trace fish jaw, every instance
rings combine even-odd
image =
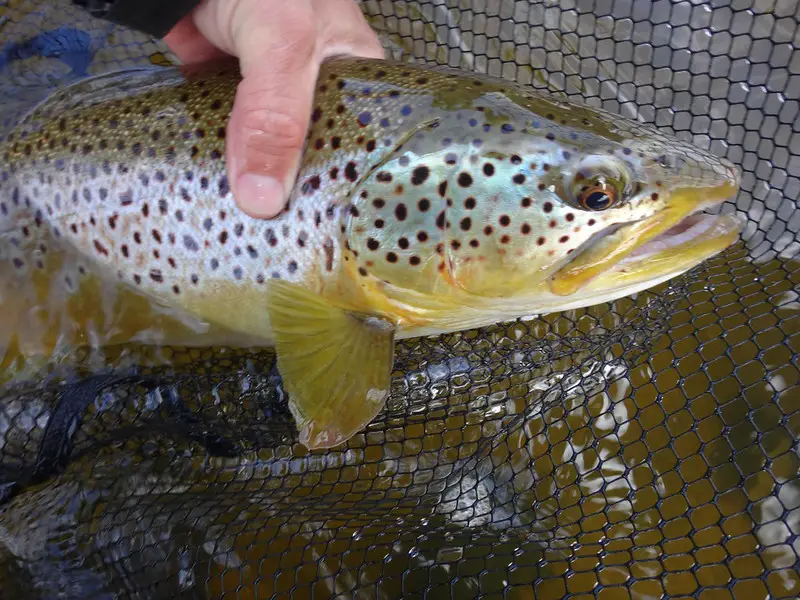
[[[727,181],[716,186],[699,188],[681,188],[674,191],[665,207],[650,217],[601,233],[599,237],[591,239],[577,252],[575,257],[552,275],[549,281],[549,291],[558,296],[569,296],[581,290],[611,290],[612,283],[626,282],[631,285],[636,280],[658,279],[669,272],[677,275],[730,246],[737,238],[744,224],[743,219],[727,215],[697,217],[699,211],[727,200],[738,192],[738,181]]]

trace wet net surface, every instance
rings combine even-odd
[[[656,124],[734,160],[743,170],[742,192],[723,209],[748,215],[743,242],[670,284],[609,304],[452,335],[404,341],[397,348],[393,392],[387,408],[367,430],[333,451],[309,453],[300,446],[268,352],[164,348],[170,367],[159,366],[144,350],[132,350],[118,370],[65,386],[34,382],[0,400],[0,598],[442,598],[795,598],[800,596],[800,446],[800,210],[800,4],[795,0],[740,2],[523,2],[484,0],[397,2],[368,0],[362,7],[394,56],[478,70],[569,95]],[[162,47],[58,5],[14,1],[0,4],[0,91],[5,119],[52,86],[78,76],[82,59],[88,73],[168,59]],[[20,49],[20,43],[66,25],[89,39],[85,58],[65,62],[63,50],[44,58]]]

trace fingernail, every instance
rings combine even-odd
[[[285,202],[283,185],[275,178],[255,173],[245,173],[239,177],[236,193],[236,202],[242,210],[256,218],[268,218],[277,215],[282,209]]]

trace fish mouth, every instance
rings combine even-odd
[[[576,250],[575,257],[552,276],[549,283],[551,292],[559,296],[569,296],[580,289],[603,290],[638,282],[662,279],[667,275],[683,272],[725,249],[736,241],[744,225],[744,218],[734,215],[713,215],[700,211],[719,204],[732,197],[738,192],[738,184],[727,182],[719,186],[703,188],[684,188],[675,191],[666,207],[651,217],[639,221],[612,226],[596,234]]]

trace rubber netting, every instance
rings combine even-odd
[[[648,121],[732,159],[743,168],[742,193],[722,209],[748,215],[743,242],[677,280],[612,304],[399,344],[390,405],[366,431],[338,450],[309,453],[299,446],[269,352],[163,349],[170,365],[132,361],[66,385],[37,381],[0,399],[0,598],[601,598],[759,599],[800,597],[800,444],[800,30],[798,0],[660,1],[367,0],[362,8],[395,57],[446,64],[508,77]],[[0,85],[5,123],[48,88],[88,73],[171,58],[158,44],[54,2],[7,0],[0,1]]]

